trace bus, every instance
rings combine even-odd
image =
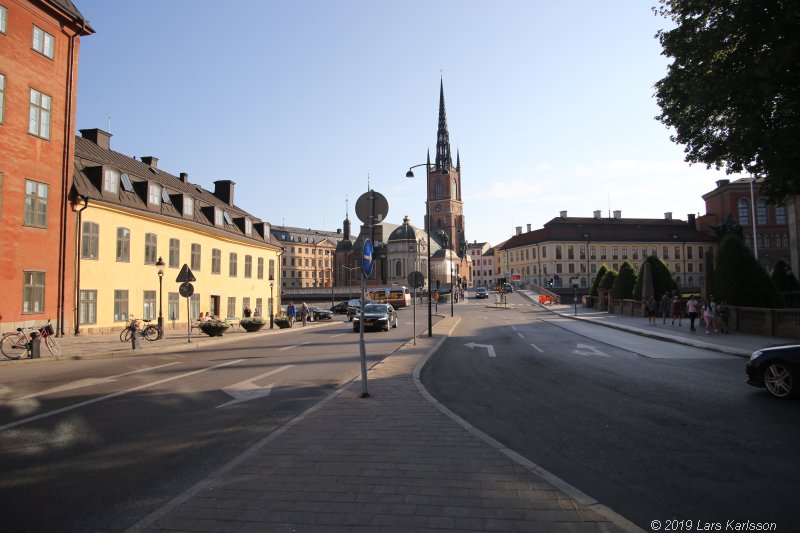
[[[385,303],[389,303],[395,308],[408,307],[411,303],[411,295],[409,289],[403,285],[402,287],[380,288],[372,288],[368,290],[367,297],[377,302]]]

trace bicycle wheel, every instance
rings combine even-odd
[[[159,335],[159,330],[157,326],[151,324],[144,328],[143,334],[144,338],[149,341],[153,341],[158,339]]]
[[[51,335],[47,335],[44,339],[46,346],[52,355],[57,358],[61,356],[61,347],[55,336]]]
[[[24,355],[26,351],[24,345],[19,345],[17,342],[17,335],[7,335],[9,336],[4,336],[0,342],[0,351],[6,358],[14,360],[18,359]]]
[[[131,328],[127,327],[121,331],[120,335],[120,339],[122,342],[126,342],[130,341],[132,334]]]

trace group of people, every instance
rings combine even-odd
[[[686,303],[685,312],[690,324],[690,331],[696,332],[695,322],[698,321],[699,326],[705,328],[706,335],[712,332],[729,333],[728,323],[730,314],[728,304],[724,301],[717,303],[712,294],[706,302],[702,302],[693,294]],[[682,326],[682,319],[684,315],[684,311],[680,297],[674,294],[671,299],[668,294],[664,294],[659,302],[652,296],[648,297],[644,304],[645,311],[650,325],[656,325],[657,315],[661,315],[662,323],[666,324],[667,317],[671,317],[673,327],[678,320],[678,326]]]
[[[310,318],[310,310],[305,302],[301,303],[300,309],[296,308],[293,302],[289,302],[287,307],[286,312],[290,327],[293,325],[298,316],[302,322],[304,327]]]

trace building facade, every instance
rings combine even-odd
[[[472,287],[494,287],[496,279],[494,265],[494,254],[489,243],[473,241],[467,244],[467,252],[471,260],[471,271],[470,275]]]
[[[0,308],[0,331],[12,331],[17,328],[43,324],[51,318],[59,333],[73,326],[71,318],[75,303],[72,297],[75,222],[67,203],[73,159],[78,63],[81,38],[95,32],[71,2],[54,0],[1,0],[0,5],[0,240],[3,244],[3,253],[0,257],[0,289],[7,296]]]
[[[497,270],[509,272],[513,284],[520,286],[531,285],[558,288],[576,285],[580,288],[589,289],[601,264],[618,271],[623,261],[629,261],[636,271],[647,257],[656,256],[666,264],[677,284],[683,290],[699,290],[705,282],[704,267],[704,256],[716,247],[716,238],[696,228],[696,218],[690,214],[687,221],[673,219],[671,213],[665,213],[664,219],[623,219],[620,211],[614,211],[614,217],[604,218],[598,210],[592,218],[568,217],[565,210],[559,216],[546,223],[543,228],[523,233],[519,226],[516,235],[497,248]]]
[[[272,226],[273,236],[282,244],[283,252],[281,261],[282,281],[282,288],[308,288],[333,287],[335,272],[334,256],[337,243],[342,237],[341,232],[327,232],[320,230],[305,229],[283,226]]]
[[[75,264],[67,267],[76,272],[74,291],[77,304],[75,312],[76,334],[113,331],[123,328],[130,318],[154,319],[163,317],[166,328],[185,329],[187,323],[207,312],[220,318],[240,318],[247,307],[265,316],[278,311],[282,282],[280,265],[281,245],[272,235],[270,224],[236,207],[234,201],[235,183],[229,180],[216,181],[213,192],[191,183],[185,173],[176,176],[158,168],[158,159],[151,156],[135,159],[111,150],[109,134],[99,129],[83,130],[75,142],[74,179],[70,199],[78,230],[71,236],[79,253]],[[177,278],[185,265],[194,274],[193,293],[187,298],[182,296]],[[164,269],[162,278],[158,273],[158,264]]]

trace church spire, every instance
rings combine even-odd
[[[461,169],[460,156],[460,152],[457,148],[457,158],[456,169],[460,174]]]
[[[437,139],[436,156],[436,169],[442,169],[449,170],[452,165],[452,161],[450,149],[449,135],[447,123],[443,87],[443,80],[440,80],[440,92],[439,113]]]

